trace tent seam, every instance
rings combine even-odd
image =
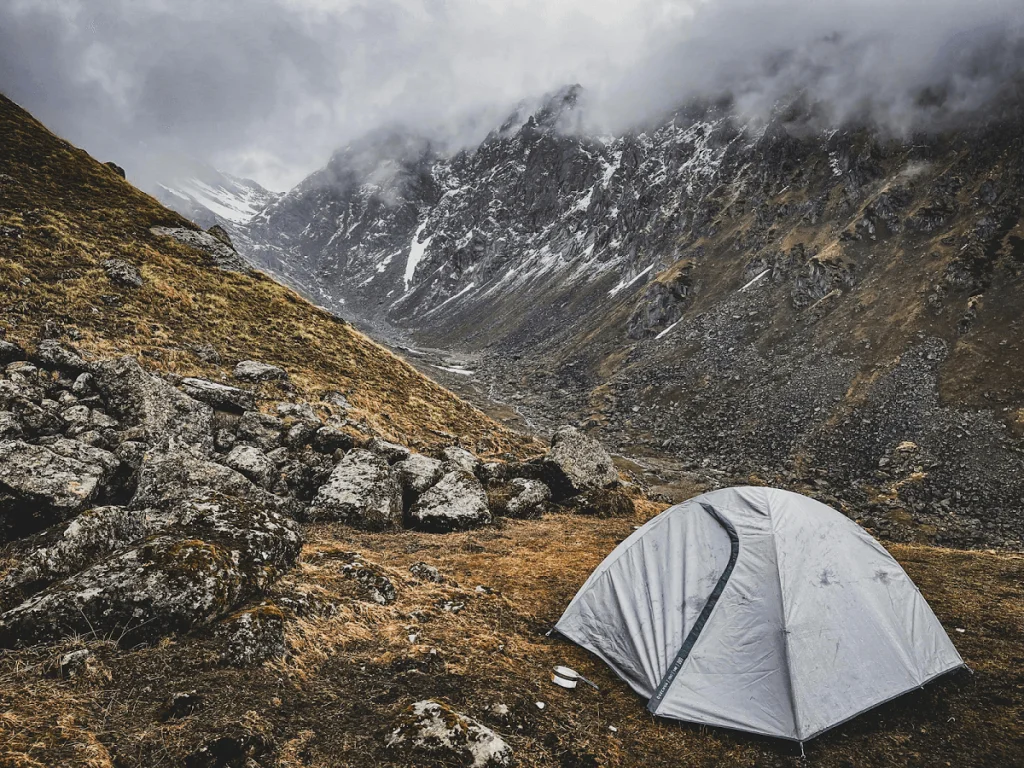
[[[782,581],[782,572],[775,534],[775,522],[773,514],[773,506],[770,494],[766,492],[765,499],[769,523],[769,533],[773,552],[775,556],[775,569],[779,586],[783,640],[787,687],[789,692],[795,733],[798,741],[803,741],[800,735],[801,726],[792,672],[791,658],[787,617],[787,606],[786,595]]]

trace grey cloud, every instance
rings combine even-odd
[[[634,0],[226,0],[8,0],[0,5],[0,89],[63,135],[102,158],[121,161],[136,178],[165,173],[155,159],[182,153],[281,189],[323,164],[333,150],[382,125],[404,125],[414,131],[464,142],[477,139],[500,122],[517,101],[577,81],[588,89],[588,114],[595,128],[616,132],[672,109],[687,98],[731,95],[737,108],[752,121],[762,120],[778,101],[799,92],[816,103],[823,126],[864,119],[903,134],[985,106],[1021,75],[1024,3],[1015,0]]]

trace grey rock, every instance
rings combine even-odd
[[[119,460],[134,471],[138,470],[142,465],[147,449],[146,444],[138,441],[126,440],[120,443],[114,451]]]
[[[15,531],[30,532],[57,521],[67,519],[85,508],[100,495],[106,482],[112,479],[121,462],[112,454],[71,440],[60,439],[47,446],[32,445],[20,440],[0,441],[0,540]]]
[[[94,384],[94,378],[92,374],[88,372],[83,372],[77,376],[72,386],[72,393],[80,397],[90,395],[95,391]]]
[[[315,423],[305,422],[298,422],[291,425],[287,430],[284,436],[284,442],[287,447],[294,449],[298,449],[303,447],[312,443],[320,426],[319,420]]]
[[[436,532],[442,532],[468,529],[492,522],[486,493],[476,475],[460,470],[455,470],[446,474],[414,503],[409,513],[410,524],[419,529]]]
[[[88,674],[94,660],[94,654],[89,649],[79,649],[67,653],[61,656],[59,663],[59,671],[62,678],[74,678],[84,676]]]
[[[285,454],[284,459],[279,466],[279,482],[284,486],[274,491],[306,503],[311,502],[319,490],[328,480],[334,468],[334,463],[331,458],[322,454],[310,451],[292,454],[280,449]]]
[[[23,436],[23,432],[20,421],[14,412],[8,411],[0,411],[0,440],[7,440],[19,438]]]
[[[252,270],[233,248],[210,233],[183,228],[159,227],[154,227],[149,230],[155,235],[169,237],[206,255],[216,267],[228,271],[247,273]]]
[[[329,426],[323,426],[319,428],[314,436],[312,444],[316,450],[326,454],[333,454],[337,451],[347,451],[352,449],[354,442],[351,435],[339,429]]]
[[[282,369],[276,366],[257,361],[249,360],[238,362],[233,371],[233,376],[241,380],[255,382],[261,382],[279,380],[288,380],[288,374]]]
[[[103,262],[102,266],[109,279],[116,284],[123,287],[134,288],[142,287],[144,281],[138,269],[133,265],[121,259],[108,259]]]
[[[231,451],[236,444],[237,440],[235,433],[229,429],[225,428],[217,429],[214,436],[214,447],[216,451],[223,453],[227,453]]]
[[[267,506],[212,494],[204,498],[186,501],[176,507],[173,520],[159,533],[130,548],[114,554],[71,577],[53,585],[0,616],[0,647],[20,647],[59,639],[76,633],[118,638],[125,646],[154,641],[170,633],[186,631],[207,623],[264,592],[297,559],[302,542],[296,524]]]
[[[242,498],[272,507],[279,506],[279,500],[256,485],[241,473],[226,466],[185,451],[168,454],[151,453],[146,456],[139,471],[137,488],[130,506],[135,509],[148,508],[170,509],[197,495],[212,491],[226,496]]]
[[[284,656],[286,652],[284,629],[284,617],[280,609],[271,604],[264,604],[259,606],[239,611],[224,619],[218,624],[215,634],[224,642],[225,648],[221,658],[228,664],[238,667],[253,667]]]
[[[376,530],[394,527],[400,522],[402,510],[400,490],[389,465],[382,458],[365,450],[353,450],[344,457],[333,470],[327,482],[320,488],[309,509],[308,518],[313,521],[340,520],[356,526]]]
[[[511,498],[506,502],[506,513],[509,517],[518,518],[533,518],[541,515],[551,497],[551,492],[547,485],[540,481],[520,478],[515,478],[510,483]]]
[[[252,392],[199,378],[188,377],[181,380],[181,385],[183,390],[189,397],[208,404],[220,410],[237,411],[237,412],[250,411],[255,408],[255,398]]]
[[[259,486],[268,488],[276,468],[263,452],[256,447],[239,445],[233,448],[224,460],[224,464],[240,473]]]
[[[275,410],[278,416],[283,419],[289,418],[307,422],[319,424],[320,422],[316,413],[310,404],[305,402],[294,403],[288,402],[280,402],[276,405]]]
[[[212,452],[212,409],[181,392],[162,379],[148,374],[132,356],[100,362],[92,366],[97,387],[106,399],[108,409],[124,423],[140,427],[146,440],[152,447],[171,451],[185,448],[206,453]]]
[[[441,461],[419,454],[412,454],[409,458],[394,464],[394,470],[402,490],[405,503],[408,507],[417,498],[440,480],[444,473]]]
[[[413,756],[428,757],[433,760],[476,768],[498,768],[512,764],[513,754],[509,745],[495,732],[478,721],[456,711],[436,700],[421,700],[412,705],[401,715],[400,724],[386,737],[386,746],[407,755],[406,760],[419,762]]]
[[[441,584],[445,582],[445,578],[437,568],[421,561],[411,565],[409,570],[413,577],[420,581],[424,581]]]
[[[408,459],[411,455],[411,451],[406,447],[390,442],[384,440],[378,437],[374,437],[366,444],[365,449],[382,457],[389,463],[392,464]]]
[[[65,371],[78,372],[86,371],[89,366],[76,350],[53,339],[45,339],[38,344],[37,357],[46,367]]]
[[[257,446],[267,453],[272,451],[281,446],[284,426],[280,419],[273,416],[256,411],[249,411],[244,414],[238,422],[236,429],[236,436],[239,441]]]
[[[480,466],[480,462],[478,458],[470,452],[457,446],[449,446],[442,450],[442,457],[447,471],[460,470],[474,474],[476,474]]]
[[[9,547],[5,557],[13,564],[0,581],[0,610],[5,610],[28,597],[30,593],[82,570],[93,563],[145,536],[149,531],[146,510],[133,511],[122,507],[111,506],[88,509],[69,522],[60,524],[40,533],[19,540]]]
[[[588,490],[608,487],[618,481],[618,476],[610,456],[598,442],[569,425],[556,430],[552,439],[552,447],[544,459],[545,478],[556,500],[567,498]]]

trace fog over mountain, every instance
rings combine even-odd
[[[399,123],[458,144],[474,144],[518,102],[574,81],[587,87],[587,129],[615,132],[660,115],[688,98],[733,95],[737,110],[757,121],[779,100],[801,92],[816,103],[823,123],[868,120],[905,135],[989,106],[1018,81],[1024,59],[1024,5],[1013,0],[821,0],[640,0],[628,4],[605,0],[517,0],[510,2],[467,0],[150,0],[10,0],[0,5],[0,89],[96,156],[119,160],[137,180],[147,181],[149,157],[177,151],[282,191],[322,164],[334,149],[380,126]]]

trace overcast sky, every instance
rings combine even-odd
[[[865,116],[898,133],[916,129],[936,116],[919,102],[922,87],[941,84],[944,111],[973,110],[1021,69],[1023,0],[241,0],[0,0],[0,90],[30,110],[52,129],[101,158],[121,162],[138,179],[150,157],[178,151],[283,191],[324,163],[334,149],[382,124],[397,123],[472,140],[519,101],[574,81],[586,86],[595,130],[617,130],[661,112],[691,96],[728,89],[751,119],[765,115],[777,98],[802,88],[825,104],[825,119],[836,122]]]

